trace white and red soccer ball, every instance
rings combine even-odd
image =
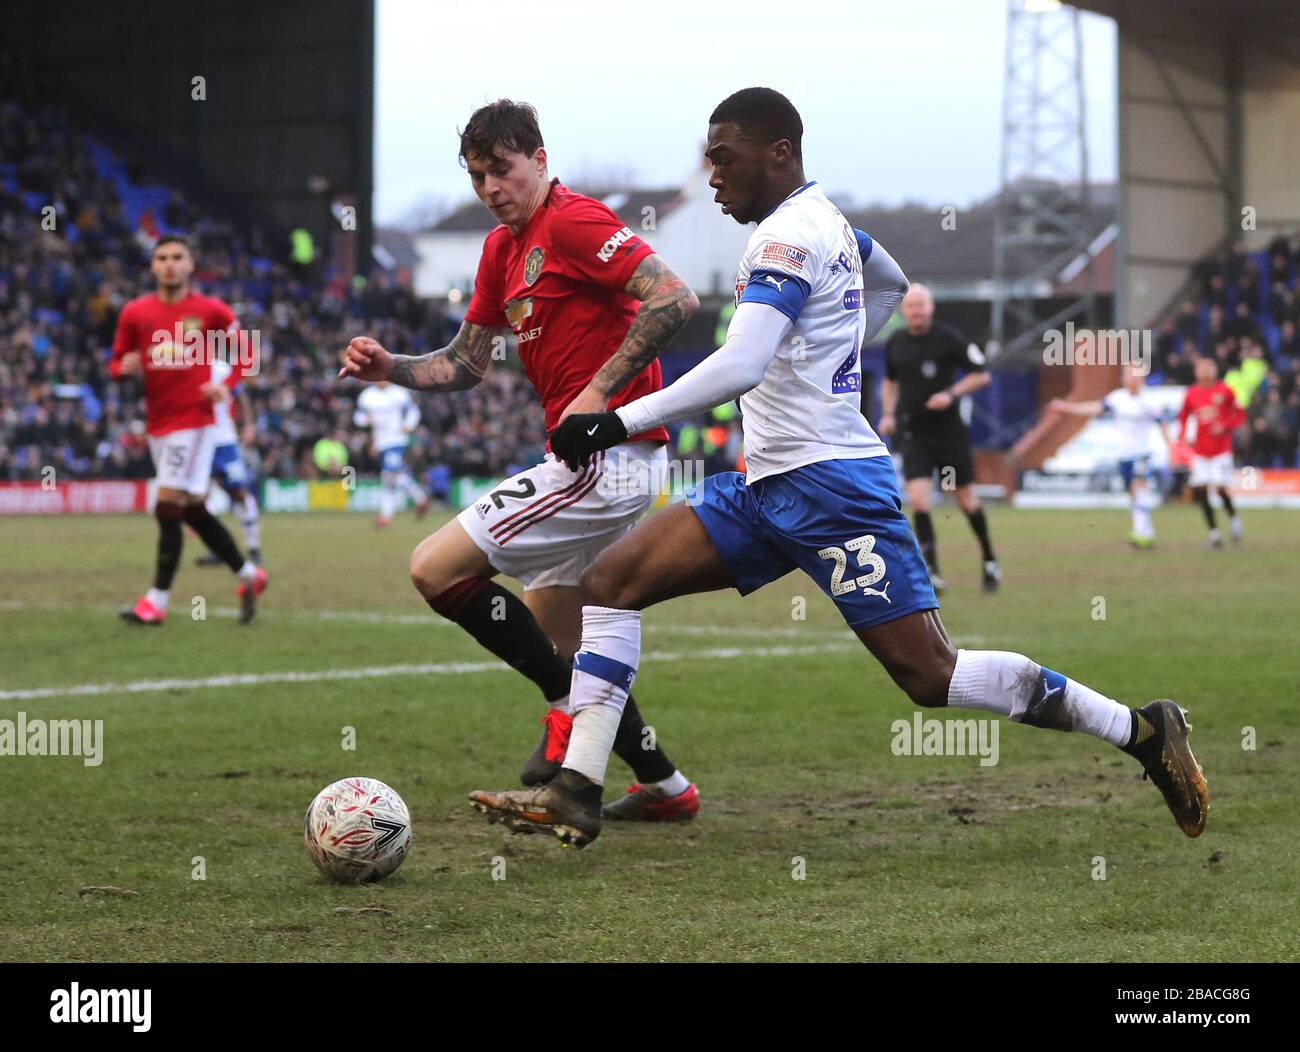
[[[333,882],[350,884],[382,880],[398,868],[408,852],[411,842],[411,822],[408,808],[395,790],[377,779],[351,776],[324,787],[312,802],[305,816],[304,839],[313,861],[323,874]]]

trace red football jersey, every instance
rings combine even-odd
[[[1194,383],[1188,390],[1179,417],[1181,438],[1185,437],[1188,417],[1195,415],[1197,423],[1193,452],[1198,456],[1211,457],[1232,452],[1232,432],[1245,421],[1245,415],[1239,406],[1232,390],[1226,383],[1220,381],[1209,387]]]
[[[118,319],[109,375],[120,378],[122,357],[133,350],[141,353],[145,391],[148,434],[158,436],[181,430],[212,425],[215,421],[211,405],[201,393],[202,386],[212,380],[209,354],[200,352],[199,340],[189,334],[203,332],[205,348],[207,333],[237,332],[238,324],[232,309],[220,300],[193,292],[175,303],[164,303],[153,292],[126,303]],[[226,384],[233,388],[244,372],[236,361]]]
[[[516,335],[524,371],[541,397],[548,432],[556,426],[563,411],[622,344],[640,303],[622,291],[642,260],[654,253],[650,246],[637,236],[604,203],[568,190],[557,180],[527,226],[516,238],[504,224],[492,229],[485,241],[466,320],[480,326],[510,326]],[[662,388],[662,373],[656,359],[609,401],[610,410]],[[667,430],[661,427],[633,436],[629,440],[667,442]]]

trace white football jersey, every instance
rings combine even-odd
[[[1138,458],[1150,455],[1154,426],[1160,423],[1164,415],[1161,404],[1144,385],[1135,395],[1122,387],[1107,394],[1103,400],[1103,405],[1115,423],[1117,433],[1125,458]]]
[[[213,404],[215,446],[238,444],[238,436],[233,421],[230,402],[224,400]],[[211,381],[217,383],[224,383],[231,373],[231,365],[218,359],[211,364]]]
[[[374,444],[379,449],[404,448],[408,443],[408,431],[413,430],[419,423],[419,411],[407,389],[391,384],[383,386],[367,386],[358,397],[354,421],[358,427],[371,427]]]
[[[748,482],[824,460],[887,456],[889,451],[861,414],[861,347],[876,334],[868,329],[861,255],[853,227],[816,184],[810,182],[789,196],[758,224],[741,259],[736,284],[736,302],[755,300],[773,305],[794,321],[759,385],[739,398],[743,419],[744,447]],[[870,322],[878,331],[888,313]]]

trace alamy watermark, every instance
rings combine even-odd
[[[1132,366],[1143,375],[1150,374],[1152,363],[1152,332],[1148,329],[1121,330],[1117,329],[1075,329],[1073,322],[1068,322],[1063,330],[1053,329],[1043,333],[1044,350],[1042,360],[1045,365],[1111,365]]]
[[[702,483],[705,476],[705,464],[703,460],[647,459],[639,455],[631,455],[620,447],[607,453],[598,487],[604,497],[645,496],[652,498],[665,495],[671,500],[679,498],[689,506],[698,505],[702,499]]]
[[[58,720],[28,719],[25,711],[19,711],[16,720],[0,719],[0,757],[15,756],[81,756],[86,767],[100,766],[103,758],[103,720]]]
[[[211,365],[221,362],[239,366],[244,376],[256,376],[260,372],[261,350],[261,335],[259,329],[241,330],[205,330],[197,320],[177,321],[172,330],[160,329],[153,332],[150,353],[150,365],[156,369],[181,369],[196,365]]]
[[[891,725],[892,738],[891,751],[898,756],[978,756],[980,766],[995,766],[999,761],[999,721],[995,719],[946,719],[926,718],[919,712],[915,712],[911,721],[896,718]]]
[[[134,1032],[148,1032],[151,1027],[151,989],[111,989],[81,988],[79,983],[73,981],[68,988],[56,988],[50,995],[51,1005],[49,1016],[52,1023],[102,1023],[131,1024]]]

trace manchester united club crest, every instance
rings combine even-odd
[[[534,284],[541,272],[545,255],[541,248],[535,246],[527,254],[524,265],[524,280],[526,285],[530,286]]]

